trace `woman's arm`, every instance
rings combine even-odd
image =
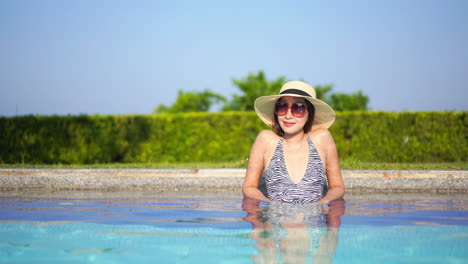
[[[321,143],[324,147],[325,153],[325,166],[329,189],[326,196],[322,198],[319,202],[321,204],[327,204],[331,201],[335,200],[340,199],[344,196],[345,191],[345,187],[341,172],[336,145],[331,134],[328,130],[324,129],[319,134]]]
[[[258,200],[271,201],[266,197],[265,197],[259,189],[259,180],[262,174],[264,167],[264,155],[267,144],[270,137],[270,133],[274,132],[267,130],[263,130],[265,131],[260,132],[255,141],[251,150],[249,157],[248,166],[245,177],[242,189],[244,197]]]

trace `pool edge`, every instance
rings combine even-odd
[[[39,189],[62,190],[151,190],[160,191],[183,190],[240,190],[245,173],[245,169],[36,169],[0,168],[0,190],[24,190]],[[457,192],[468,193],[468,171],[464,170],[360,170],[342,170],[343,177],[348,191],[370,192],[379,191],[390,191],[399,192],[410,191]]]

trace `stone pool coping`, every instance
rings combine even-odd
[[[246,169],[34,169],[0,168],[0,190],[6,191],[13,190],[38,190],[42,189],[57,190],[92,190],[101,191],[124,190],[150,190],[162,192],[166,191],[189,190],[195,191],[200,190],[220,191],[235,190],[240,190]],[[468,193],[468,171],[464,170],[342,170],[343,177],[347,191],[372,192],[386,191],[403,192],[408,191],[412,192],[416,191],[451,192]]]

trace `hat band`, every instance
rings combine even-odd
[[[297,89],[287,89],[280,93],[281,94],[295,94],[305,96],[311,97],[311,95],[301,90]]]

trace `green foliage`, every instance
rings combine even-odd
[[[157,114],[166,113],[208,112],[212,105],[223,102],[224,104],[222,108],[223,111],[254,111],[254,101],[259,97],[267,95],[273,95],[278,93],[281,87],[285,82],[285,77],[283,76],[272,81],[268,81],[263,70],[256,73],[249,73],[248,76],[242,79],[233,79],[233,83],[241,90],[241,94],[233,94],[230,102],[226,98],[207,89],[202,92],[185,92],[181,90],[178,91],[178,96],[175,102],[172,106],[168,106],[161,104],[152,112]],[[369,97],[361,92],[350,94],[336,93],[330,94],[333,87],[331,84],[323,86],[315,86],[317,98],[322,100],[329,104],[334,110],[341,111],[368,110],[367,105],[369,101]]]
[[[269,81],[267,80],[263,71],[259,71],[257,74],[251,73],[245,78],[238,80],[234,79],[233,81],[236,86],[242,91],[242,95],[233,94],[233,99],[224,105],[223,110],[226,111],[254,111],[254,101],[261,96],[278,94],[281,87],[285,81],[285,77],[283,76],[273,81]],[[344,111],[367,110],[368,108],[369,97],[360,91],[351,94],[337,93],[329,94],[334,86],[330,84],[322,86],[319,85],[314,87],[318,99],[320,99],[324,101],[337,111]]]
[[[258,132],[267,128],[253,112],[224,112],[220,113],[198,113],[122,116],[25,116],[8,118],[0,116],[0,163],[57,164],[89,164],[123,162],[127,163],[224,162],[241,161],[248,157],[251,146]],[[408,112],[396,113],[361,111],[337,112],[337,120],[330,130],[334,137],[341,159],[362,162],[438,162],[468,162],[468,117],[467,112]]]
[[[350,94],[339,93],[335,93],[331,95],[331,105],[334,110],[339,111],[347,111],[364,110],[368,110],[367,105],[369,101],[369,100],[368,96],[364,95],[360,89],[358,93]]]
[[[142,116],[83,116],[25,116],[10,118],[0,118],[0,163],[36,163],[57,164],[61,163],[70,164],[74,163],[81,164],[87,164],[109,162],[123,162],[126,157],[136,153],[140,153],[139,147],[141,142],[147,140],[150,132],[148,128],[149,120]]]
[[[364,112],[337,112],[337,122],[331,128],[341,156],[358,160],[381,162],[450,162],[467,160],[468,146],[467,140],[468,130],[468,117],[465,112],[419,112],[413,113],[405,112],[399,113],[377,112]]]
[[[198,113],[166,115],[159,115],[153,118],[152,126],[151,130],[153,131],[149,140],[142,145],[143,150],[139,155],[128,158],[133,162],[178,162],[225,161],[240,160],[246,156],[250,150],[250,146],[256,136],[256,132],[261,129],[261,121],[254,118],[255,113],[248,113],[228,112],[226,113]]]
[[[226,98],[209,90],[210,89],[206,89],[202,92],[185,92],[181,90],[178,91],[178,96],[175,102],[172,106],[168,107],[163,104],[159,105],[154,111],[156,114],[168,112],[167,113],[197,112],[205,112],[209,111],[210,107],[214,104],[222,102],[226,102]]]
[[[267,80],[263,71],[259,71],[257,74],[251,73],[245,78],[238,80],[234,79],[233,81],[236,86],[242,91],[242,95],[233,94],[233,99],[224,105],[223,110],[226,111],[254,111],[254,103],[257,98],[261,96],[278,94],[281,87],[285,82],[286,77],[282,76],[272,82]],[[330,84],[322,86],[318,85],[314,87],[317,98],[324,101],[337,111],[344,111],[367,110],[368,108],[369,97],[360,91],[351,94],[337,93],[329,94],[334,86]]]
[[[349,94],[341,93],[335,93],[329,94],[334,86],[330,84],[331,85],[319,86],[315,86],[314,89],[316,90],[317,98],[323,100],[328,104],[336,111],[349,111],[364,110],[368,110],[369,97],[366,95],[360,90],[356,93]]]
[[[333,86],[331,84],[329,85],[319,86],[321,85],[314,86],[315,92],[316,90],[316,95],[317,99],[319,99],[325,102],[330,105],[331,105],[331,101],[329,97],[329,92],[331,92]]]
[[[223,111],[254,111],[254,102],[258,97],[266,95],[273,95],[278,93],[281,87],[285,81],[285,77],[281,77],[271,82],[267,80],[265,75],[263,71],[259,71],[257,74],[251,73],[245,78],[237,80],[235,78],[233,81],[236,86],[242,91],[242,95],[235,94],[231,95],[233,96],[233,100],[227,103],[223,106]]]

